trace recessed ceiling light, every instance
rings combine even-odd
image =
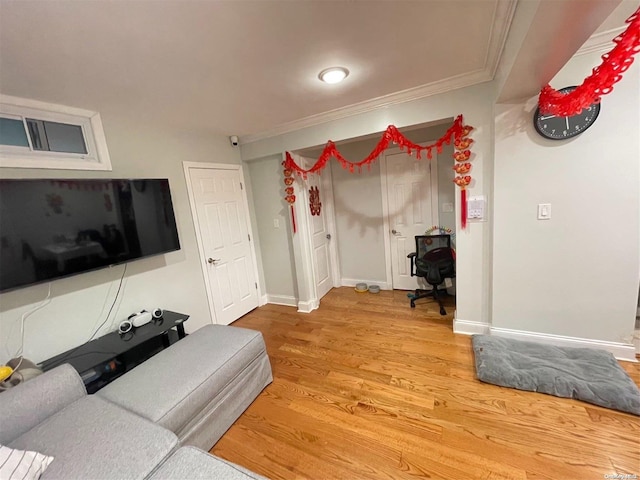
[[[332,67],[324,70],[318,75],[319,79],[329,84],[333,84],[338,83],[342,81],[349,75],[349,71],[343,67]]]

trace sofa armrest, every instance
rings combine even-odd
[[[0,414],[2,418],[0,422],[0,444],[6,445],[65,407],[86,395],[85,386],[76,370],[70,364],[64,364],[1,393],[0,394]]]

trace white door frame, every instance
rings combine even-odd
[[[293,234],[292,240],[294,252],[295,268],[298,286],[298,312],[309,313],[319,307],[319,300],[315,280],[315,269],[311,255],[313,251],[312,247],[311,220],[308,193],[304,180],[296,174],[294,185],[296,200],[294,206],[297,228],[297,233]],[[341,287],[339,260],[337,250],[337,241],[331,170],[326,170],[320,175],[323,194],[321,198],[322,208],[326,213],[327,230],[331,236],[329,244],[329,257],[331,265],[331,272],[333,287]]]
[[[195,199],[191,183],[190,169],[195,168],[201,169],[222,170],[237,170],[240,176],[243,204],[247,221],[247,227],[251,240],[251,253],[253,262],[255,279],[258,286],[258,306],[262,305],[262,299],[257,260],[255,249],[255,237],[252,231],[251,218],[247,195],[247,186],[244,177],[242,164],[225,164],[194,162],[184,161],[183,166],[191,211],[199,253],[201,267],[203,275],[209,308],[210,313],[213,323],[218,323],[216,317],[210,281],[204,248],[204,243],[201,234]]]
[[[385,252],[385,263],[386,281],[389,289],[393,289],[393,285],[390,232],[390,226],[388,202],[387,177],[387,155],[392,155],[406,152],[398,147],[387,149],[381,157],[380,172],[382,196],[383,216],[383,236]],[[438,182],[438,152],[432,151],[433,157],[430,161],[423,152],[423,158],[415,161],[423,161],[430,162],[431,166],[431,191],[432,219],[435,225],[439,225]],[[435,141],[422,143],[420,145],[425,146],[436,142]]]

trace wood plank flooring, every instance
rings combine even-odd
[[[235,326],[257,329],[263,333],[275,378],[210,452],[273,479],[579,479],[602,479],[611,474],[640,475],[640,418],[577,401],[483,384],[476,379],[470,337],[452,334],[453,302],[446,316],[439,316],[437,305],[429,300],[419,300],[416,309],[411,309],[405,292],[358,293],[347,287],[333,290],[322,300],[320,309],[308,314],[298,314],[294,308],[267,304],[235,322]],[[640,364],[620,362],[636,383],[640,384]]]

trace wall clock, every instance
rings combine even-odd
[[[536,109],[533,119],[535,129],[542,137],[553,140],[563,140],[574,137],[582,133],[592,125],[598,117],[600,110],[600,103],[594,103],[578,114],[568,117],[564,117],[541,113],[539,108]],[[575,85],[559,89],[559,93],[568,93],[575,89]]]

